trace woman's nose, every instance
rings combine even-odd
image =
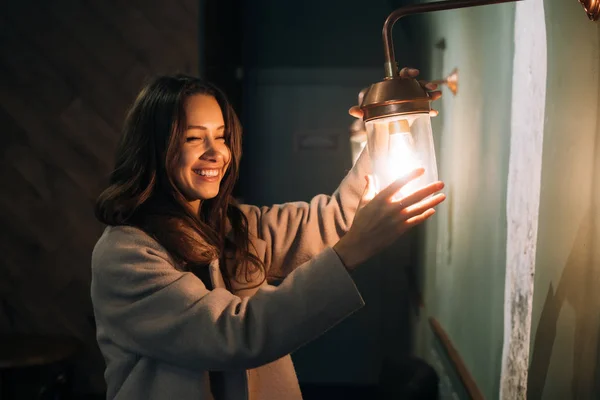
[[[201,155],[201,159],[212,161],[219,161],[219,160],[224,158],[224,154],[217,148],[215,141],[211,140],[207,141],[207,147],[205,152]]]

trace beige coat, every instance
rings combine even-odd
[[[244,205],[242,209],[248,218],[254,245],[270,276],[287,276],[277,288],[265,282],[260,288],[248,289],[238,283],[230,293],[226,288],[216,259],[210,266],[210,278],[214,287],[211,292],[194,274],[177,270],[171,257],[157,242],[140,230],[130,227],[108,227],[96,245],[92,257],[92,280],[91,293],[97,326],[97,340],[106,361],[107,398],[129,400],[206,400],[301,400],[298,382],[289,354],[334,326],[364,304],[350,276],[331,247],[349,228],[365,185],[364,177],[368,171],[369,158],[364,154],[332,196],[318,195],[309,203],[298,202],[261,208]]]

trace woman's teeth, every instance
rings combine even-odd
[[[201,176],[212,177],[214,177],[218,175],[219,174],[219,170],[213,169],[204,169],[202,170],[194,170],[194,174],[195,173]]]

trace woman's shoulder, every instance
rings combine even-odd
[[[126,225],[118,225],[116,226],[107,226],[98,241],[97,246],[127,245],[136,245],[134,244],[144,245],[153,244],[158,245],[155,239],[154,239],[144,231],[138,227]]]
[[[107,226],[95,246],[92,255],[92,264],[98,264],[102,261],[125,259],[127,255],[140,254],[147,254],[160,257],[168,261],[171,261],[169,256],[165,249],[153,238],[141,229],[133,226],[120,225],[116,226]]]

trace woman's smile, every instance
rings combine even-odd
[[[221,170],[219,169],[212,169],[205,168],[201,169],[194,169],[193,171],[197,178],[198,179],[204,182],[216,182],[220,181],[221,177]]]

